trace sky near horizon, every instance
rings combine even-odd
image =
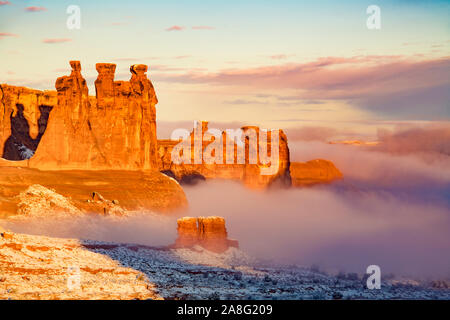
[[[328,126],[371,136],[381,126],[403,123],[425,123],[450,120],[450,1],[208,1],[47,1],[12,0],[0,2],[0,83],[54,90],[55,78],[70,73],[69,60],[81,60],[82,72],[88,83],[91,95],[95,94],[93,83],[96,77],[95,62],[117,63],[116,80],[129,80],[129,65],[141,63],[149,65],[148,75],[155,87],[159,100],[157,115],[160,121],[189,121],[197,119],[225,122],[237,122],[275,127]],[[379,5],[381,12],[381,30],[369,30],[366,25],[368,5]],[[66,26],[68,5],[78,5],[81,10],[81,29],[69,30]]]

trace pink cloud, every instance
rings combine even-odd
[[[299,97],[306,99],[346,99],[357,98],[380,93],[396,92],[444,84],[450,86],[450,81],[447,75],[450,70],[450,57],[430,60],[420,60],[397,56],[357,56],[355,57],[324,57],[311,62],[297,64],[291,63],[281,65],[242,69],[230,69],[221,71],[217,73],[194,73],[166,76],[163,80],[176,82],[197,83],[214,83],[230,85],[245,85],[259,88],[282,89],[297,89],[303,91]]]
[[[12,4],[8,1],[0,1],[0,6],[7,5],[9,5]]]
[[[185,29],[185,27],[175,25],[173,26],[172,26],[166,29],[166,31],[181,31]]]
[[[174,59],[185,59],[191,57],[190,55],[183,55],[179,56],[175,56]]]
[[[192,29],[195,30],[214,30],[215,28],[211,26],[193,26]]]
[[[54,38],[52,39],[45,39],[41,41],[44,43],[52,44],[56,43],[60,43],[73,41],[71,40],[73,39],[65,38]]]
[[[44,7],[30,6],[31,7],[27,7],[26,6],[25,11],[30,12],[37,12],[44,11],[48,10]]]
[[[277,54],[279,55],[274,55],[270,56],[271,59],[278,60],[282,60],[288,58],[288,55],[284,54]]]
[[[163,73],[153,75],[159,81],[186,83],[195,83],[227,85],[237,87],[247,87],[260,90],[287,90],[296,91],[298,99],[325,100],[344,100],[365,109],[396,117],[405,116],[409,119],[428,119],[433,120],[441,118],[448,119],[450,115],[448,109],[448,99],[450,99],[450,57],[422,59],[412,56],[364,56],[360,55],[351,57],[324,57],[307,63],[288,63],[281,65],[271,65],[254,68],[226,69],[215,73],[195,72],[173,74]]]
[[[1,39],[5,37],[15,37],[19,36],[17,34],[9,33],[5,33],[1,32],[0,35],[0,39]]]

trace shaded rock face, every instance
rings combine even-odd
[[[100,63],[95,66],[99,74],[95,82],[96,97],[89,97],[86,81],[81,74],[81,66],[79,61],[71,61],[72,74],[57,79],[55,85],[57,91],[45,92],[17,87],[2,85],[0,93],[0,123],[1,127],[0,146],[4,158],[10,160],[23,160],[34,154],[27,166],[44,170],[75,169],[99,170],[104,169],[124,169],[128,170],[153,169],[157,168],[156,111],[155,106],[158,101],[152,84],[146,75],[147,65],[134,65],[130,67],[131,75],[130,81],[114,81],[115,64]]]
[[[204,155],[207,151],[210,144],[216,142],[214,137],[209,139],[206,135],[208,128],[208,122],[202,122],[201,127],[203,139],[192,132],[190,136],[191,142],[191,163],[174,164],[172,160],[172,153],[175,147],[181,141],[165,140],[158,140],[158,149],[159,165],[160,171],[169,176],[173,177],[183,184],[192,184],[202,180],[215,178],[241,181],[247,186],[254,189],[263,189],[270,185],[277,185],[286,187],[291,185],[290,172],[289,173],[290,158],[287,138],[283,131],[279,129],[279,156],[274,160],[277,162],[272,165],[278,168],[275,173],[268,175],[261,174],[261,170],[265,167],[260,160],[260,128],[248,126],[242,128],[244,135],[251,129],[256,132],[256,145],[257,163],[250,163],[250,140],[249,136],[245,136],[245,142],[243,146],[239,146],[234,141],[232,149],[227,151],[227,139],[226,132],[222,132],[223,148],[223,159],[222,163],[216,163],[208,164],[204,162],[200,164],[195,164],[195,158],[196,146],[200,146],[201,151],[200,153]],[[271,136],[269,131],[267,140],[262,143],[267,143],[267,148],[270,153],[272,149],[271,142]],[[243,163],[239,163],[238,158],[238,152],[242,151],[246,159]],[[227,163],[227,156],[232,158],[231,164]]]
[[[0,154],[2,158],[9,160],[22,160],[30,158],[34,153],[46,129],[50,113],[52,109],[57,103],[57,93],[54,91],[41,91],[21,87],[17,87],[1,84],[0,87]]]
[[[312,160],[305,163],[292,162],[290,166],[290,173],[292,181],[292,185],[295,187],[300,187],[309,186],[322,183],[330,183],[343,177],[343,175],[335,166],[331,161],[320,159],[315,159],[317,160]]]
[[[33,139],[30,135],[30,126],[24,115],[24,106],[21,104],[16,104],[17,111],[15,116],[13,111],[10,116],[11,130],[11,136],[5,141],[2,156],[4,159],[16,161],[25,160],[30,158],[33,156],[46,129],[50,111],[54,107],[42,105],[39,106],[40,116],[37,122],[38,124],[38,135]]]
[[[185,217],[177,220],[178,228],[177,227],[178,237],[173,247],[176,248],[191,248],[194,246],[199,245],[210,251],[221,253],[225,251],[230,247],[239,247],[237,241],[228,239],[228,236],[225,224],[225,219],[221,217],[201,217],[197,218],[189,217]]]

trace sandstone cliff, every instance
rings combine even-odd
[[[99,75],[95,82],[96,90],[96,98],[89,97],[86,81],[81,74],[81,66],[79,61],[71,61],[72,73],[57,79],[55,85],[57,92],[45,92],[17,87],[2,85],[0,95],[0,118],[1,124],[0,146],[3,151],[3,158],[10,160],[22,160],[30,158],[26,166],[46,170],[79,169],[97,170],[106,169],[124,169],[129,170],[157,168],[156,147],[156,110],[157,98],[153,86],[146,75],[147,65],[134,65],[130,67],[131,75],[130,81],[114,81],[115,65],[102,63],[95,65]]]
[[[221,217],[201,217],[197,218],[189,217],[185,217],[177,220],[178,228],[177,227],[178,237],[175,243],[172,247],[175,248],[191,248],[197,245],[199,245],[208,250],[219,253],[226,251],[230,247],[238,248],[238,241],[229,239],[225,225],[225,219]]]
[[[97,299],[102,300],[133,299],[162,299],[157,293],[155,284],[151,283],[144,274],[130,267],[123,267],[121,263],[104,254],[93,252],[91,243],[87,244],[81,241],[72,239],[62,239],[5,232],[0,235],[0,299],[43,300],[77,299],[82,300]]]
[[[13,160],[21,160],[29,158],[33,155],[46,129],[49,114],[53,108],[57,103],[57,93],[54,91],[42,91],[21,87],[17,87],[1,84],[0,87],[0,154],[2,158]]]
[[[315,159],[317,160],[312,160],[305,163],[292,162],[290,166],[290,173],[292,180],[292,185],[295,187],[300,187],[309,186],[322,183],[329,183],[342,178],[343,176],[342,174],[335,166],[331,161],[320,159]]]
[[[259,127],[249,126],[242,128],[244,135],[251,130],[256,133],[256,148],[255,152],[257,159],[256,163],[251,163],[250,158],[250,136],[245,136],[244,146],[239,146],[235,141],[231,150],[227,147],[227,136],[225,132],[222,132],[223,151],[223,156],[219,164],[215,163],[205,163],[203,155],[208,153],[208,146],[215,142],[215,137],[208,139],[206,134],[208,130],[208,122],[201,122],[201,136],[195,136],[193,131],[190,136],[191,152],[190,163],[175,164],[172,160],[172,154],[174,147],[181,141],[165,140],[158,140],[158,153],[160,170],[166,174],[173,177],[182,183],[190,183],[203,178],[208,179],[212,178],[221,179],[228,179],[241,181],[247,186],[256,189],[260,189],[276,183],[285,186],[290,186],[289,165],[290,165],[289,150],[287,142],[287,138],[283,131],[279,129],[279,156],[275,158],[274,163],[270,163],[276,170],[273,174],[265,175],[261,174],[262,169],[269,166],[261,163],[260,156],[260,140],[261,136]],[[195,164],[195,147],[197,142],[200,147],[200,152],[203,156],[203,163],[199,164]],[[271,132],[263,143],[267,144],[267,148],[271,153]],[[244,163],[239,163],[238,158],[238,152],[242,152],[245,158]],[[230,158],[232,163],[227,163],[227,157]]]

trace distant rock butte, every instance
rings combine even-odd
[[[171,155],[174,148],[180,141],[166,140],[158,140],[158,148],[159,162],[161,171],[173,177],[182,183],[184,182],[187,184],[195,182],[197,178],[204,178],[208,179],[212,178],[238,180],[243,182],[247,186],[254,189],[261,189],[273,184],[277,184],[285,186],[290,186],[289,166],[290,162],[287,138],[283,131],[279,129],[279,155],[276,163],[270,164],[278,168],[274,174],[270,175],[261,175],[261,168],[265,167],[259,160],[260,128],[252,126],[248,126],[241,128],[245,136],[248,130],[252,129],[256,132],[258,164],[249,164],[249,137],[246,137],[245,146],[240,147],[235,143],[233,143],[233,148],[230,153],[233,157],[232,164],[227,164],[227,137],[225,132],[222,132],[223,144],[223,164],[194,164],[194,154],[196,139],[199,138],[195,136],[193,131],[190,136],[191,142],[191,164],[176,164],[172,162]],[[214,139],[205,139],[204,137],[200,143],[202,150],[202,154],[207,153],[207,149],[210,144],[214,142]],[[239,164],[237,160],[238,149],[242,149],[245,155],[245,163]],[[202,121],[201,126],[203,136],[208,130],[208,122]],[[269,132],[267,142],[268,150],[271,150],[271,141]]]
[[[296,187],[300,187],[311,186],[317,184],[326,183],[330,183],[343,177],[342,173],[339,171],[331,161],[320,159],[315,159],[317,160],[312,160],[305,163],[295,162],[290,163],[290,173],[292,181],[292,186]]]
[[[228,239],[228,236],[225,224],[225,218],[212,216],[210,217],[200,217],[196,218],[192,217],[185,217],[177,220],[178,228],[177,227],[178,237],[172,248],[191,248],[198,245],[210,251],[221,253],[225,251],[230,247],[239,248],[238,241]]]

